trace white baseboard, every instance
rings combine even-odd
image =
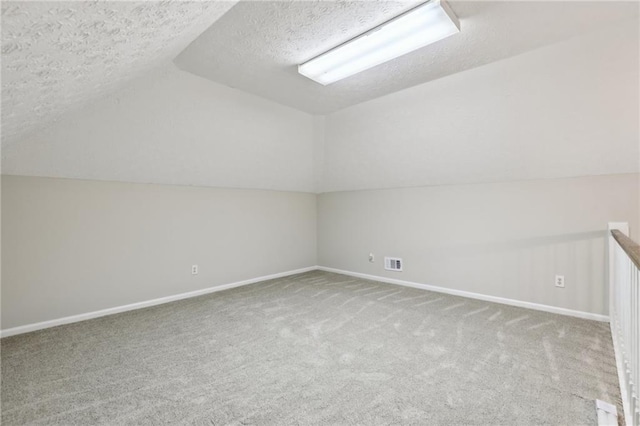
[[[0,331],[0,337],[7,337],[62,325],[86,320],[119,313],[153,306],[212,293],[224,290],[269,280],[316,270],[317,266],[303,268],[269,275],[203,289],[131,304],[65,317],[7,329]]]
[[[557,307],[510,299],[436,286],[366,274],[348,271],[321,266],[312,266],[303,268],[250,279],[180,294],[150,300],[61,318],[2,330],[0,330],[0,337],[7,337],[39,330],[100,317],[167,303],[255,283],[316,270],[320,270],[335,273],[382,282],[410,287],[442,293],[537,310],[586,319],[606,322],[610,321],[608,316],[573,310]]]
[[[546,305],[505,298],[464,291],[413,282],[390,278],[348,271],[321,266],[316,268],[323,271],[336,273],[376,281],[399,285],[464,297],[508,305],[531,309],[547,312],[603,322],[609,322],[609,316]]]

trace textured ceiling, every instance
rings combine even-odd
[[[2,145],[6,146],[39,128],[43,128],[66,112],[80,109],[89,102],[115,90],[134,78],[174,59],[179,67],[202,77],[312,113],[324,114],[440,77],[514,55],[576,35],[620,19],[638,16],[638,2],[450,2],[461,21],[462,33],[332,85],[323,87],[297,74],[296,65],[414,6],[416,1],[240,1],[169,1],[45,1],[41,2],[27,1],[2,2]]]
[[[330,1],[324,2],[242,1],[216,22],[191,44],[175,59],[175,63],[184,70],[223,84],[243,90],[311,113],[324,114],[431,80],[502,59],[575,36],[613,22],[638,15],[638,2],[516,2],[512,1],[490,2],[464,2],[451,0],[450,5],[461,21],[461,33],[377,67],[328,86],[322,86],[298,75],[296,65],[395,16],[421,2],[349,1]]]
[[[88,101],[113,90],[159,64],[169,62],[187,45],[235,4],[231,1],[186,2],[182,1],[143,1],[139,2],[111,1],[100,2],[78,1],[61,2],[3,1],[2,9],[2,146],[9,144],[29,132],[49,123],[68,110],[79,108]]]

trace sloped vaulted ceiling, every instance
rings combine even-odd
[[[638,14],[638,2],[551,1],[480,1],[448,0],[449,5],[460,21],[460,33],[330,85],[322,86],[298,74],[297,65],[421,3],[426,0],[375,1],[332,0],[323,1],[242,1],[188,46],[174,61],[181,69],[211,80],[314,114],[330,114],[338,110],[433,80],[517,55],[589,32],[610,24],[630,19]]]
[[[206,1],[81,1],[2,1],[2,147],[17,147],[34,135],[64,114],[76,111],[125,86],[135,78],[150,79],[152,69],[175,64],[183,71],[182,80],[206,82],[214,93],[222,85],[313,114],[330,114],[344,108],[449,75],[520,54],[636,17],[639,10],[637,2],[529,1],[477,1],[449,0],[463,27],[460,34],[326,87],[321,86],[296,73],[297,64],[404,11],[422,0],[390,1],[335,0],[243,1],[210,0]],[[71,153],[74,162],[84,153],[86,136],[80,150]],[[155,140],[144,140],[148,147],[154,147]]]
[[[229,1],[225,0],[195,1],[166,0],[158,1],[8,1],[2,2],[2,146],[6,147],[31,132],[44,127],[66,112],[99,98],[159,65],[173,61],[184,71],[314,114],[324,114],[409,87],[562,40],[638,13],[637,3],[631,2],[589,2],[449,1],[464,27],[461,34],[330,86],[323,87],[297,74],[295,65],[417,4],[420,0],[390,1]]]
[[[127,1],[91,2],[87,1],[47,2],[16,1],[2,3],[2,146],[10,144],[31,131],[43,127],[67,111],[79,108],[87,102],[111,91],[160,64],[170,61],[193,40],[237,3],[230,1],[187,2],[183,1]]]

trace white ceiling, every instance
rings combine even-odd
[[[298,75],[296,65],[381,23],[421,2],[353,1],[338,0],[321,2],[241,1],[187,47],[174,61],[180,68],[205,78],[315,114],[326,114],[368,100],[441,77],[509,57],[581,34],[613,22],[638,15],[638,2],[516,2],[512,1],[480,2],[449,1],[450,5],[461,21],[461,33],[432,45],[329,86],[322,86]]]
[[[197,36],[234,5],[235,1],[186,2],[180,1],[106,1],[102,2],[74,1],[60,2],[2,1],[2,146],[9,144],[29,132],[50,123],[66,111],[77,109],[89,101],[116,89],[135,77],[159,65],[170,61]]]
[[[440,77],[508,57],[582,33],[614,21],[638,16],[638,2],[450,2],[461,21],[462,30],[460,34],[325,88],[297,74],[296,65],[414,6],[417,1],[240,1],[165,1],[25,1],[2,1],[2,146],[6,146],[47,125],[67,112],[81,109],[90,102],[113,92],[133,79],[173,60],[182,69],[214,81],[311,113],[324,114]]]

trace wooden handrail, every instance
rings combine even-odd
[[[629,257],[638,269],[640,269],[640,245],[635,242],[631,239],[618,230],[611,230],[612,235],[621,247]]]

